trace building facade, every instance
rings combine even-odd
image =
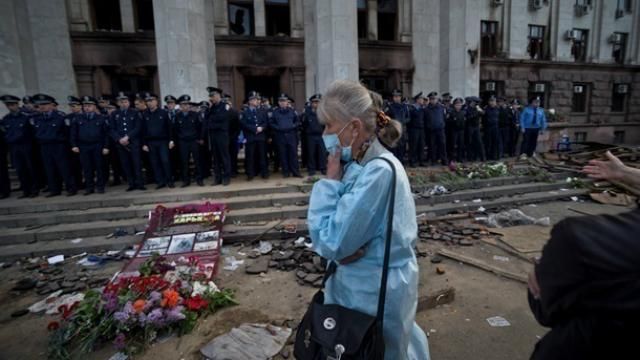
[[[359,80],[384,95],[399,87],[408,97],[420,91],[450,92],[453,96],[498,95],[524,100],[533,95],[541,96],[545,108],[554,108],[558,122],[540,139],[550,147],[563,132],[573,139],[623,143],[640,143],[640,0],[108,0],[0,0],[4,12],[0,16],[0,92],[19,95],[45,92],[62,99],[71,94],[111,94],[121,90],[134,92],[151,90],[163,95],[188,93],[197,100],[206,99],[205,87],[216,84],[230,94],[238,106],[249,89],[271,96],[287,91],[295,100],[299,109],[307,98],[337,78]]]

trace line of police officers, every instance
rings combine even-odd
[[[324,174],[326,169],[326,156],[322,138],[323,127],[316,116],[317,105],[321,97],[318,93],[311,97],[301,116],[292,107],[293,100],[285,93],[279,95],[277,108],[272,108],[267,100],[254,91],[249,93],[240,112],[233,109],[229,96],[217,87],[208,87],[209,102],[193,103],[189,95],[164,97],[166,108],[160,108],[158,96],[152,93],[136,94],[133,109],[130,96],[122,92],[118,93],[115,103],[104,97],[97,99],[91,96],[68,97],[69,115],[58,111],[56,99],[46,94],[38,94],[23,99],[10,95],[0,97],[10,112],[0,122],[0,198],[8,198],[10,191],[7,159],[10,158],[19,178],[22,194],[20,198],[38,196],[41,191],[47,192],[46,198],[62,194],[63,184],[68,196],[75,195],[79,187],[83,187],[85,195],[104,193],[109,177],[113,176],[113,186],[125,179],[128,183],[127,191],[146,190],[145,183],[155,182],[157,189],[174,186],[174,180],[182,178],[182,187],[190,186],[192,177],[190,171],[193,164],[195,182],[200,186],[213,168],[213,185],[228,185],[231,178],[238,175],[238,154],[241,147],[245,147],[245,172],[249,181],[258,175],[265,179],[269,177],[268,161],[274,162],[274,171],[281,170],[284,177],[301,177],[298,161],[298,144],[300,137],[303,144],[303,162],[312,176],[318,171]]]
[[[209,101],[194,103],[189,95],[164,97],[166,107],[161,109],[157,95],[151,93],[135,94],[133,109],[130,95],[119,92],[114,102],[107,98],[68,96],[69,115],[58,111],[54,97],[44,94],[22,98],[23,107],[19,107],[20,98],[9,95],[0,97],[10,111],[0,122],[0,197],[7,197],[10,193],[8,174],[7,149],[19,179],[23,197],[36,197],[44,187],[48,197],[61,195],[63,182],[68,195],[76,195],[78,187],[84,186],[85,194],[104,193],[109,176],[113,176],[112,184],[117,185],[123,180],[128,181],[127,191],[145,190],[145,183],[156,183],[156,189],[174,186],[174,180],[181,179],[183,188],[191,184],[191,166],[193,162],[195,182],[201,187],[213,168],[213,185],[228,185],[238,174],[238,154],[241,147],[245,147],[245,173],[249,181],[258,176],[269,178],[269,163],[273,163],[273,172],[281,170],[283,177],[301,177],[297,144],[302,141],[302,164],[311,176],[326,172],[326,151],[321,137],[325,127],[319,122],[316,112],[321,94],[312,95],[300,115],[292,108],[293,100],[286,94],[280,94],[275,108],[255,91],[249,92],[240,111],[233,109],[229,96],[218,87],[208,87]],[[437,92],[414,95],[411,105],[396,88],[384,111],[403,125],[403,137],[392,151],[402,162],[411,166],[425,166],[426,162],[448,164],[450,159],[457,161],[496,160],[504,156],[515,156],[519,133],[524,133],[523,153],[531,156],[539,132],[546,127],[544,112],[536,106],[538,99],[529,100],[535,107],[524,112],[528,120],[522,123],[519,101],[515,99],[509,105],[504,98],[491,96],[486,107],[480,108],[481,99],[477,97],[454,98],[445,92],[439,100]]]

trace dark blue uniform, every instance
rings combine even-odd
[[[395,156],[404,164],[405,162],[405,158],[407,142],[407,126],[410,121],[410,113],[409,108],[405,103],[401,103],[391,102],[385,110],[385,113],[393,119],[401,123],[403,129],[401,138],[398,141],[396,145],[392,150]]]
[[[417,165],[424,166],[423,161],[423,155],[425,144],[425,112],[424,107],[416,103],[411,108],[411,114],[410,112],[411,119],[407,127],[408,128],[409,146],[409,163],[412,167]]]
[[[143,145],[147,146],[149,155],[155,178],[156,186],[161,187],[168,186],[173,188],[173,184],[169,152],[169,144],[172,140],[172,132],[171,121],[168,112],[163,109],[158,108],[152,112],[149,108],[142,115],[143,120],[142,125]]]
[[[268,127],[267,113],[256,108],[247,107],[240,115],[240,124],[246,141],[245,152],[245,170],[249,180],[257,175],[256,163],[262,177],[266,179],[269,175],[266,152],[267,131]],[[257,127],[261,127],[262,131],[258,133]]]
[[[499,107],[495,107],[487,106],[484,110],[485,113],[483,117],[483,121],[485,138],[485,147],[486,155],[489,160],[496,160],[499,158],[500,148],[500,138],[499,123],[500,111]]]
[[[71,170],[75,182],[78,188],[83,188],[83,171],[79,154],[73,152],[69,148],[69,166]],[[81,111],[76,112],[71,112],[64,115],[66,124],[70,127],[74,122],[76,117],[83,116],[84,113]]]
[[[463,162],[465,159],[465,150],[466,144],[465,137],[466,119],[466,115],[463,109],[457,111],[453,108],[448,112],[447,118],[448,120],[446,126],[452,132],[453,150],[452,152],[457,162]]]
[[[297,140],[298,116],[295,110],[291,108],[284,108],[278,107],[270,113],[269,126],[274,130],[275,136],[275,141],[282,168],[283,177],[295,176],[300,177],[297,151],[298,147]]]
[[[511,113],[510,109],[506,107],[500,107],[499,120],[500,146],[499,153],[499,157],[502,158],[506,154],[512,156],[509,150],[512,146],[511,142],[513,138],[512,132],[512,128]]]
[[[241,147],[241,144],[238,143],[238,139],[241,130],[241,126],[239,117],[240,115],[238,111],[233,108],[229,108],[229,146],[230,162],[231,176],[233,177],[237,176],[238,172],[238,154]]]
[[[33,119],[35,131],[35,137],[39,144],[47,178],[50,195],[56,195],[61,193],[61,185],[59,179],[62,178],[66,189],[69,194],[76,194],[76,185],[69,164],[69,145],[68,141],[69,131],[69,127],[65,121],[65,117],[59,112],[53,111],[51,112],[38,114]]]
[[[71,124],[70,140],[71,146],[79,148],[79,152],[85,184],[85,189],[86,193],[92,193],[95,187],[99,193],[104,192],[105,184],[103,149],[108,149],[108,121],[105,115],[93,113],[85,113],[81,115],[75,116]]]
[[[440,160],[443,165],[447,165],[448,161],[446,151],[445,122],[446,114],[444,106],[440,104],[434,104],[436,105],[428,104],[425,109],[425,114],[426,122],[430,129],[430,156],[432,164],[435,164],[437,160]]]
[[[204,136],[208,137],[213,157],[214,174],[215,176],[214,185],[222,184],[228,186],[231,175],[231,170],[229,148],[229,138],[230,118],[231,114],[229,105],[221,101],[211,106],[208,110],[206,116],[206,120],[203,127],[203,132]]]
[[[4,132],[4,140],[9,150],[12,165],[16,170],[21,187],[24,196],[37,196],[38,192],[38,187],[35,181],[36,175],[32,160],[33,156],[32,144],[34,139],[34,130],[31,124],[29,115],[20,111],[10,113],[3,118],[0,127]],[[6,159],[5,155],[2,159]]]
[[[305,110],[301,120],[302,128],[304,132],[307,157],[308,171],[310,176],[313,176],[318,169],[324,175],[326,172],[327,153],[322,136],[325,127],[320,123],[316,112],[309,105]]]
[[[190,111],[187,113],[180,111],[175,114],[174,127],[175,137],[178,142],[178,147],[180,154],[180,159],[182,166],[182,173],[183,181],[185,186],[190,184],[190,180],[189,161],[192,156],[195,167],[195,175],[197,183],[201,185],[203,180],[202,163],[200,157],[200,143],[202,140],[202,122],[198,113]]]
[[[475,161],[479,158],[482,162],[486,160],[485,156],[484,147],[481,136],[480,129],[480,121],[481,115],[478,111],[475,106],[466,106],[465,109],[468,145],[467,150],[467,161]]]
[[[141,140],[142,122],[141,118],[136,110],[130,109],[125,110],[119,109],[112,113],[109,123],[109,127],[110,135],[116,144],[116,148],[119,155],[121,164],[129,185],[129,189],[143,188],[144,184],[142,176],[141,147]],[[121,145],[120,140],[127,136],[129,143],[126,145]]]

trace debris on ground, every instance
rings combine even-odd
[[[261,360],[273,357],[279,353],[283,349],[292,333],[292,329],[285,327],[279,327],[268,324],[243,324],[238,327],[223,335],[217,337],[200,349],[200,352],[205,359],[214,360]]]
[[[637,197],[623,193],[621,193],[611,190],[606,190],[602,192],[594,192],[590,193],[591,199],[602,204],[614,205],[621,206],[629,207],[637,203],[638,199]]]
[[[437,221],[431,222],[427,220],[427,221],[419,226],[419,237],[421,241],[425,241],[430,240],[442,242],[449,245],[473,246],[473,240],[477,240],[484,236],[489,234],[483,226],[476,224],[463,224],[446,221]]]
[[[485,320],[493,327],[507,327],[511,325],[506,319],[500,316],[496,316],[488,318]]]
[[[238,260],[233,256],[227,256],[224,261],[224,265],[223,269],[227,271],[235,271],[239,266],[244,264],[244,260]]]
[[[476,218],[476,221],[489,227],[494,228],[498,228],[522,225],[528,225],[533,224],[543,226],[550,226],[550,217],[544,217],[537,219],[527,215],[518,209],[512,209],[510,210],[504,211],[495,214],[491,214],[486,217],[480,217]]]

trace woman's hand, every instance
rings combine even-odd
[[[333,154],[329,154],[327,161],[327,175],[326,175],[328,179],[337,180],[339,181],[342,177],[342,166],[340,161],[341,157],[341,149],[337,148]]]
[[[584,166],[582,172],[586,174],[591,178],[599,180],[614,180],[612,181],[621,180],[624,176],[624,172],[625,166],[622,161],[608,151],[605,154],[609,161],[590,160],[588,165]]]

